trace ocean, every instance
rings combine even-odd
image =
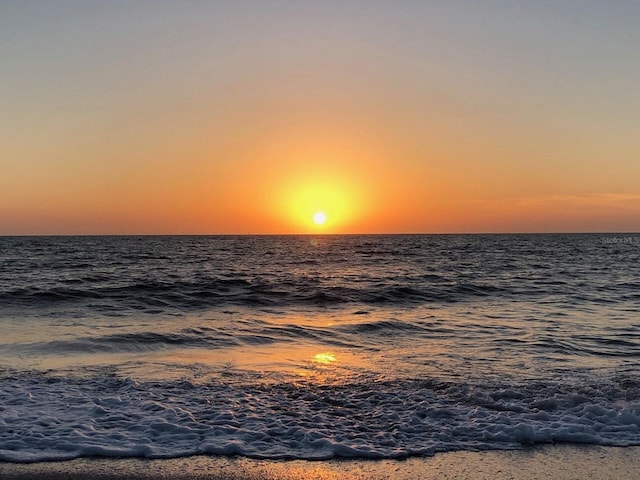
[[[561,442],[621,446],[640,445],[640,234],[504,235],[201,236],[99,237],[0,237],[0,462],[33,462],[95,456],[166,458],[199,455],[237,455],[265,459],[404,458],[457,450],[517,449],[529,445]]]

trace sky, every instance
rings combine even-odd
[[[312,233],[640,232],[640,1],[364,1],[163,1],[14,1],[0,0],[0,235],[61,234],[265,234]],[[317,211],[326,214],[326,223],[317,226],[312,220]]]

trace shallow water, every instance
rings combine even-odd
[[[96,455],[171,457],[196,454],[238,454],[262,458],[396,458],[459,449],[512,449],[522,445],[557,441],[611,445],[640,445],[640,243],[635,235],[511,235],[204,237],[0,237],[0,461],[38,461]]]

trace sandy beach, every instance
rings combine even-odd
[[[406,460],[360,461],[339,460],[329,461],[289,461],[257,460],[239,457],[209,457],[203,456],[161,460],[127,459],[81,459],[63,462],[46,462],[31,464],[14,464],[0,463],[0,477],[4,480],[50,480],[57,479],[80,480],[98,479],[105,480],[145,479],[172,480],[357,480],[461,479],[473,480],[498,479],[532,480],[536,479],[573,480],[596,479],[626,480],[637,479],[640,468],[640,447],[619,448],[595,446],[553,445],[513,451],[457,452],[444,453],[426,458],[411,458]]]

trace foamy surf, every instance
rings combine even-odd
[[[310,459],[349,458],[372,459],[423,456],[445,451],[518,448],[523,445],[564,442],[620,446],[640,445],[640,400],[638,385],[622,378],[588,386],[547,384],[517,386],[424,381],[367,382],[324,386],[311,383],[279,384],[209,382],[198,384],[184,381],[164,382],[139,382],[117,378],[70,378],[23,372],[4,377],[1,382],[0,461],[27,462],[69,459],[88,456],[166,458],[200,454],[233,455],[272,459]]]

